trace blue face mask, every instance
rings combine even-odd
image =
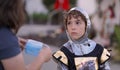
[[[41,50],[43,46],[43,44],[44,43],[33,40],[29,39],[31,40],[28,40],[25,46],[25,53],[35,56],[39,56],[38,55]]]

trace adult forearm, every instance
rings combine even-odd
[[[26,66],[27,70],[40,70],[42,66],[44,63],[44,61],[43,61],[39,58],[40,59],[36,58],[35,61],[34,61],[30,64],[29,64]]]

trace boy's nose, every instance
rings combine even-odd
[[[72,24],[71,27],[72,30],[75,30],[76,29],[76,25]]]

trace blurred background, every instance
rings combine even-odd
[[[120,0],[24,0],[24,7],[26,14],[26,19],[25,23],[19,30],[17,34],[17,36],[19,36],[28,39],[32,39],[43,42],[49,45],[53,52],[57,50],[61,47],[61,45],[65,43],[68,39],[67,39],[63,24],[63,19],[64,13],[70,9],[71,8],[77,6],[85,9],[89,15],[92,23],[92,28],[89,37],[98,43],[102,45],[106,48],[113,51],[111,51],[112,56],[109,62],[110,62],[111,70],[119,70],[120,60]],[[49,68],[52,70],[56,70],[56,64],[55,64],[52,59],[51,61],[47,63],[44,65],[42,70],[48,70]],[[33,59],[32,57],[30,58],[27,56],[25,56],[25,60],[27,64],[28,63]],[[52,68],[54,69],[51,69]]]

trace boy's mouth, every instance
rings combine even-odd
[[[77,35],[77,32],[71,32],[71,35]]]

